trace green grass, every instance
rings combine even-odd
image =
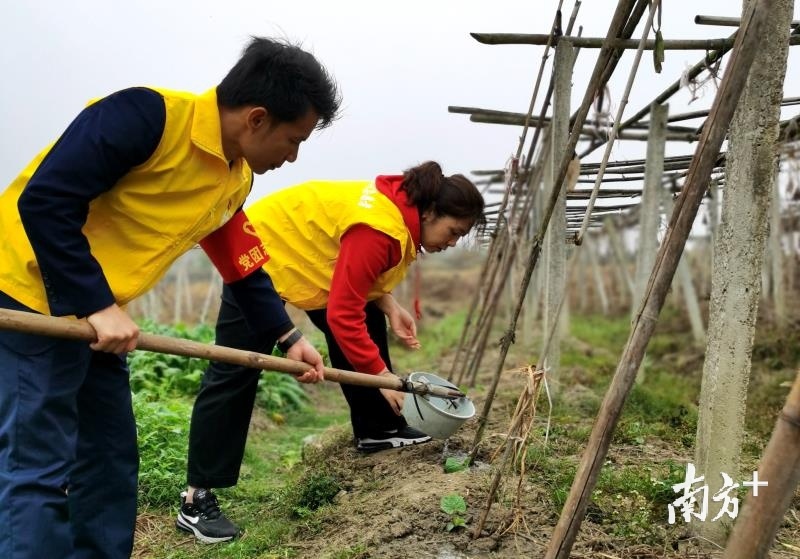
[[[173,524],[178,502],[178,493],[185,487],[185,457],[191,399],[174,399],[160,408],[149,402],[147,408],[139,407],[137,411],[140,432],[150,432],[163,434],[141,447],[141,470],[148,481],[142,485],[140,510],[157,518],[155,532],[151,538],[140,538],[136,545],[148,548],[146,557],[176,559],[257,557],[261,558],[296,557],[296,550],[289,544],[298,528],[309,529],[314,523],[314,512],[332,499],[337,480],[325,471],[306,472],[301,462],[304,439],[318,435],[333,425],[348,425],[349,411],[337,385],[329,383],[322,386],[309,387],[313,392],[314,407],[291,411],[282,415],[282,425],[261,426],[250,433],[238,485],[234,488],[215,490],[227,515],[246,528],[245,537],[224,546],[208,546],[194,543],[191,538],[176,531]],[[185,430],[171,435],[172,429]],[[158,492],[151,488],[157,482]]]
[[[158,454],[183,435],[174,416],[184,414],[188,426],[189,399],[164,402],[164,408],[155,408],[149,424],[140,423],[140,431],[161,430],[146,441],[152,451],[152,471],[164,473],[164,487],[146,511],[157,516],[160,527],[146,546],[150,553],[139,557],[180,559],[199,558],[292,558],[309,556],[303,540],[320,532],[337,509],[331,502],[344,481],[341,468],[313,458],[308,463],[302,460],[303,439],[328,429],[326,436],[349,438],[348,409],[337,385],[327,382],[325,386],[308,387],[313,405],[277,415],[278,423],[251,431],[239,485],[217,493],[228,516],[247,529],[244,538],[225,546],[205,546],[193,543],[190,537],[177,534],[171,524],[182,484],[167,477],[177,456]],[[608,535],[640,544],[662,545],[666,540],[668,506],[676,497],[671,485],[683,481],[685,461],[676,457],[692,455],[697,421],[697,401],[702,370],[702,350],[687,343],[687,331],[667,311],[648,347],[644,380],[633,386],[618,422],[610,450],[593,492],[586,518]],[[629,317],[572,316],[571,335],[563,340],[559,381],[563,388],[554,402],[548,445],[543,446],[544,410],[537,419],[536,432],[526,457],[531,484],[544,491],[543,512],[555,523],[564,504],[601,403],[629,334]],[[780,383],[793,379],[793,371],[772,367],[792,360],[800,340],[763,336],[757,343],[762,360],[754,361],[744,453],[747,458],[758,456],[789,390]],[[411,352],[393,344],[392,357],[398,374],[421,370],[446,376],[447,371],[435,371],[459,343],[464,312],[421,327],[419,335],[424,348]],[[358,559],[370,556],[370,550],[355,542],[324,556],[337,559]],[[185,442],[179,444],[179,459],[185,459]],[[362,491],[376,490],[368,479]],[[177,473],[183,478],[185,468],[181,463]]]
[[[554,404],[548,447],[538,446],[529,450],[528,459],[533,465],[531,479],[544,484],[552,507],[552,516],[557,517],[569,492],[582,453],[630,332],[630,320],[627,316],[612,318],[597,315],[584,317],[572,316],[570,336],[563,340],[559,381],[563,387]],[[676,370],[671,360],[681,343],[674,343],[675,336],[684,337],[684,332],[671,332],[668,319],[655,334],[648,349],[644,379],[633,386],[617,423],[611,447],[640,447],[654,442],[686,452],[693,447],[696,428],[700,371]],[[656,542],[662,539],[668,504],[675,498],[670,485],[682,481],[683,467],[670,460],[653,465],[617,463],[607,460],[598,479],[587,514],[588,519],[602,526],[610,534],[643,542]],[[576,390],[576,384],[582,385],[584,389]]]
[[[168,400],[150,401],[145,396],[134,396],[133,400],[137,426],[138,443],[140,456],[138,501],[140,507],[167,507],[174,504],[177,494],[185,483],[186,460],[191,402],[186,398]]]
[[[598,524],[604,532],[630,541],[658,545],[666,539],[668,506],[677,497],[671,486],[684,480],[685,461],[666,456],[692,456],[695,442],[704,348],[695,346],[688,331],[675,309],[665,309],[649,344],[643,365],[646,373],[631,389],[615,428],[609,455],[598,478],[586,518]],[[554,406],[548,447],[531,446],[527,456],[531,469],[531,480],[545,486],[554,518],[558,515],[572,484],[574,474],[600,406],[630,332],[629,317],[572,316],[570,336],[563,340],[559,378],[563,390]],[[795,331],[778,334],[768,328],[759,328],[755,343],[747,410],[746,434],[743,446],[743,460],[756,460],[761,453],[788,392],[787,384],[796,374],[789,364],[796,364],[800,358],[800,334]],[[663,449],[664,458],[643,457],[636,460],[636,448],[646,446],[653,452]],[[618,448],[631,448],[611,458]]]
[[[664,522],[668,515],[668,507],[677,497],[671,486],[684,481],[684,465],[668,460],[663,463],[645,465],[618,465],[607,462],[602,469],[593,493],[590,519],[615,536],[635,541],[657,544],[664,536]]]

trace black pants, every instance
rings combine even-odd
[[[190,427],[187,481],[190,486],[205,488],[230,487],[237,483],[257,388],[260,370],[213,361],[205,372],[199,393],[194,404]],[[378,389],[342,384],[341,388],[350,407],[353,432],[356,438],[367,437],[380,431],[400,428],[406,425],[405,418],[396,415]],[[270,354],[277,340],[264,337],[258,338],[251,333],[242,314],[225,286],[216,327],[216,345]],[[382,358],[391,371],[385,316],[373,302],[366,305],[366,325],[370,337],[378,347]],[[353,370],[328,327],[325,310],[306,311],[310,319],[325,335],[332,367]]]

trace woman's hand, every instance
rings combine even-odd
[[[389,319],[390,326],[395,335],[400,339],[407,348],[415,350],[422,347],[416,336],[417,333],[415,320],[409,312],[397,303],[392,294],[385,294],[375,302]]]
[[[405,396],[405,394],[396,390],[380,388],[381,393],[387,401],[396,415],[401,415]],[[399,377],[387,370],[385,370],[377,375],[399,380]]]
[[[302,337],[290,347],[287,352],[286,357],[298,361],[302,361],[312,366],[308,371],[295,378],[302,383],[317,383],[324,380],[324,366],[322,357],[316,349],[305,337]]]
[[[97,341],[89,345],[92,350],[120,354],[132,351],[136,347],[139,334],[139,328],[129,315],[116,304],[89,315],[86,319],[96,332]]]

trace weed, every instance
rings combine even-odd
[[[258,381],[257,401],[265,410],[275,413],[286,410],[301,410],[307,405],[308,397],[305,391],[295,379],[289,375],[270,371],[264,371]]]
[[[293,513],[300,518],[307,516],[309,512],[315,511],[324,505],[331,503],[336,495],[341,489],[341,485],[338,479],[330,474],[311,472],[301,479],[296,488],[296,495]]]
[[[618,424],[613,435],[613,443],[616,444],[643,445],[650,430],[641,422],[635,419],[623,418]]]
[[[177,399],[161,401],[148,401],[144,396],[134,395],[133,400],[134,412],[137,419],[138,444],[140,456],[139,479],[139,505],[156,507],[174,505],[176,496],[185,481],[186,456],[189,426],[190,404],[185,400]]]
[[[159,399],[168,396],[188,396],[196,393],[208,362],[204,359],[143,351],[136,351],[129,354],[128,361],[130,373],[130,384],[133,392],[149,396],[153,399]],[[147,320],[139,324],[141,332],[168,336],[206,343],[213,341],[214,330],[208,325],[200,325],[193,328],[188,328],[180,323],[171,327]]]
[[[193,396],[198,392],[204,372],[208,365],[208,361],[204,359],[143,351],[135,351],[129,357],[130,380],[132,392],[152,400],[160,400],[168,397],[185,396]],[[266,410],[281,418],[280,412],[303,409],[307,404],[308,398],[304,390],[296,380],[290,375],[265,370],[258,380],[257,403]],[[202,324],[189,329],[181,324],[168,326],[145,320],[140,325],[140,331],[206,343],[214,342],[214,331],[211,326]],[[276,348],[272,354],[280,354]]]
[[[444,465],[444,469],[445,473],[452,473],[465,470],[469,466],[468,462],[468,458],[460,458],[452,456],[447,458]]]
[[[573,458],[556,456],[553,450],[539,446],[533,446],[528,450],[529,474],[531,482],[545,488],[553,506],[554,511],[559,511],[565,503],[576,472],[576,464]]]
[[[653,467],[631,466],[617,466],[609,462],[604,465],[592,495],[595,512],[594,521],[607,526],[612,533],[620,537],[652,542],[657,542],[663,535],[658,528],[667,516],[667,506],[675,500],[676,495],[671,486],[683,482],[684,473],[682,466],[669,459],[664,464]]]

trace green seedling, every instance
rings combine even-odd
[[[460,514],[466,513],[466,504],[464,498],[458,494],[450,494],[442,497],[440,503],[440,509],[451,517],[446,527],[447,532],[454,530],[453,529],[465,527],[466,523],[465,519]]]
[[[444,467],[444,473],[452,473],[465,470],[469,467],[469,458],[448,457],[445,462]]]

